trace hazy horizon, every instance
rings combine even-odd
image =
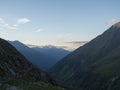
[[[120,1],[116,0],[98,0],[100,1],[93,0],[87,1],[89,0],[38,0],[19,0],[21,1],[13,0],[0,0],[0,37],[9,40],[18,40],[26,44],[36,45],[40,46],[51,45],[63,47],[67,47],[68,51],[74,49],[78,47],[82,44],[83,46],[83,42],[89,41],[106,30],[107,29],[113,24],[119,21],[120,20],[119,16],[120,12],[118,12],[119,10],[119,3]]]

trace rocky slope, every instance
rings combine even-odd
[[[42,86],[41,87],[47,84],[46,89],[44,90],[50,90],[48,89],[57,85],[55,81],[52,79],[50,75],[43,71],[39,69],[35,66],[30,63],[30,62],[26,60],[26,58],[19,53],[15,48],[6,41],[2,39],[0,39],[0,90],[17,90],[15,86],[21,87],[23,89],[21,90],[28,90],[27,87],[28,86],[32,87],[31,88],[35,86],[37,84],[37,85],[41,85],[42,82]],[[58,90],[62,90],[64,89],[59,89]],[[30,90],[34,90],[33,89],[29,89]],[[35,85],[33,84],[35,83],[36,83]],[[51,87],[47,88],[49,86]],[[9,89],[12,88],[13,88],[13,89]],[[30,84],[31,82],[32,84]],[[58,89],[56,88],[56,90]],[[38,90],[37,88],[36,90]]]
[[[52,76],[57,80],[68,85],[71,85],[75,87],[82,87],[83,89],[94,90],[119,90],[120,88],[120,70],[119,72],[120,64],[120,26],[120,22],[111,27],[106,31],[105,32],[89,42],[83,46],[79,48],[72,53],[67,56],[62,60],[55,65],[50,71]]]

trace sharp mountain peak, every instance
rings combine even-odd
[[[120,22],[117,23],[112,26],[119,28],[120,28]]]

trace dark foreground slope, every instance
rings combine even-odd
[[[12,85],[15,86],[14,85],[22,88],[22,90],[33,90],[31,89],[25,89],[25,87],[30,86],[31,88],[35,86],[34,84],[36,84],[40,87],[37,88],[43,87],[45,88],[45,85],[46,87],[47,88],[50,84],[50,87],[49,89],[45,89],[43,90],[50,90],[51,87],[52,87],[56,86],[56,82],[45,72],[39,69],[35,66],[34,66],[23,57],[25,56],[23,56],[11,45],[6,41],[2,39],[0,39],[0,90],[2,89],[5,90],[10,90],[8,89],[11,88],[16,88],[16,87],[12,87]],[[18,90],[16,89],[10,89],[11,90]],[[57,90],[57,88],[55,89]],[[35,89],[37,90],[39,89]],[[47,84],[47,87],[46,85]],[[40,85],[42,86],[39,86]]]
[[[75,87],[81,87],[85,89],[92,90],[120,90],[120,51],[120,23],[117,23],[111,27],[101,35],[100,35],[94,39],[83,46],[79,48],[72,53],[67,56],[62,60],[55,65],[50,71],[52,76],[57,80],[63,83],[74,86]]]

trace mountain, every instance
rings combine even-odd
[[[49,69],[51,67],[58,61],[63,58],[63,57],[69,53],[69,51],[59,48],[58,48],[51,46],[42,47],[32,46],[31,48],[24,44],[18,41],[10,41],[8,42],[12,45],[20,52],[31,62],[35,65],[36,65],[41,68],[45,70]]]
[[[56,82],[52,79],[50,75],[40,69],[39,69],[28,61],[25,57],[18,52],[15,48],[6,41],[2,39],[0,39],[0,90],[38,90],[39,87],[39,90],[64,90],[59,88],[57,88],[57,86]]]
[[[80,87],[86,90],[120,90],[120,50],[120,22],[118,23],[117,23],[112,26],[102,34],[98,36],[94,39],[89,42],[83,46],[77,49],[76,50],[65,57],[59,62],[50,69],[50,72],[53,77],[57,80],[62,83],[76,87]]]
[[[40,52],[30,48],[24,44],[18,41],[10,41],[8,42],[12,45],[21,53],[32,63],[40,68],[45,70],[52,66],[52,62],[53,58],[44,54]]]
[[[71,52],[64,49],[60,48],[50,45],[46,46],[40,47],[35,46],[31,48],[42,53],[44,53],[44,54],[49,56],[53,58],[53,65],[63,58],[64,57],[70,53]]]

